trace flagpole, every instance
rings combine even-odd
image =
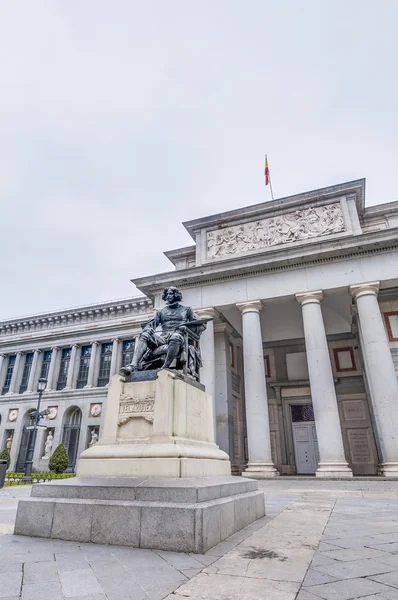
[[[269,178],[270,188],[271,196],[272,200],[274,200],[273,191],[272,185],[272,181],[270,176],[269,174]]]

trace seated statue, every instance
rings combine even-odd
[[[175,287],[169,287],[164,290],[162,297],[167,306],[156,312],[155,317],[149,322],[142,324],[142,331],[136,343],[132,363],[121,369],[121,373],[126,376],[134,371],[141,370],[175,368],[184,372],[199,381],[199,368],[202,366],[199,343],[200,334],[206,329],[206,322],[196,318],[191,307],[181,305],[182,293]]]

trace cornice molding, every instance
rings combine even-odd
[[[344,248],[334,249],[335,254],[312,258],[311,255],[294,258],[286,259],[262,266],[254,264],[252,268],[245,269],[238,265],[232,260],[219,263],[212,264],[206,273],[208,265],[203,265],[189,278],[192,269],[181,271],[176,271],[160,274],[164,281],[146,283],[150,278],[143,278],[139,280],[132,280],[135,284],[145,290],[146,294],[151,297],[161,292],[168,283],[173,282],[181,289],[188,289],[200,285],[206,285],[271,273],[287,271],[318,265],[345,261],[361,257],[390,253],[398,250],[398,241],[395,239],[384,246],[377,246],[367,249],[362,246],[359,251],[358,245],[348,249]],[[225,268],[223,272],[214,272],[216,266]],[[363,237],[373,235],[373,232],[356,237]],[[254,263],[259,261],[259,255],[256,255]],[[231,268],[226,270],[227,262]],[[396,239],[397,234],[396,229],[394,235]]]
[[[109,302],[59,311],[56,311],[19,318],[0,321],[0,339],[4,336],[50,330],[54,330],[66,328],[71,328],[77,325],[103,324],[109,322],[116,321],[128,317],[138,317],[147,313],[153,310],[153,303],[151,299],[144,296]]]

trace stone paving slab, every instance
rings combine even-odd
[[[17,500],[30,494],[29,486],[0,490],[0,600],[8,600],[68,600],[200,600],[355,600],[398,600],[398,482],[374,481],[354,481],[346,482],[279,480],[259,482],[265,494],[267,516],[232,536],[204,555],[146,550],[77,542],[31,538],[11,535]]]

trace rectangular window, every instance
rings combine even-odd
[[[3,388],[2,389],[2,395],[6,394],[9,390],[10,385],[13,372],[16,359],[16,355],[14,355],[9,357],[6,374]]]
[[[333,350],[337,372],[351,371],[355,371],[356,369],[355,359],[353,349],[352,347],[346,347],[342,348],[334,348]]]
[[[389,341],[398,341],[398,311],[384,313],[384,316],[386,324]]]
[[[87,383],[89,367],[91,355],[91,345],[87,346],[83,346],[81,349],[81,353],[79,365],[79,369],[76,388],[80,389],[84,387]]]
[[[43,352],[43,360],[40,374],[40,378],[42,378],[47,379],[48,377],[49,368],[51,360],[52,353],[51,349]]]
[[[66,348],[62,350],[59,374],[57,384],[57,390],[61,390],[65,388],[67,381],[67,379],[69,368],[71,353],[71,348]]]
[[[122,352],[122,361],[121,366],[124,367],[131,363],[132,362],[135,344],[135,340],[134,339],[132,340],[127,340],[123,341]]]
[[[30,376],[33,360],[34,353],[28,353],[26,356],[20,387],[19,392],[21,394],[27,390],[29,378]]]
[[[103,343],[101,346],[100,363],[98,380],[97,385],[99,387],[103,387],[109,382],[111,365],[113,343]]]

